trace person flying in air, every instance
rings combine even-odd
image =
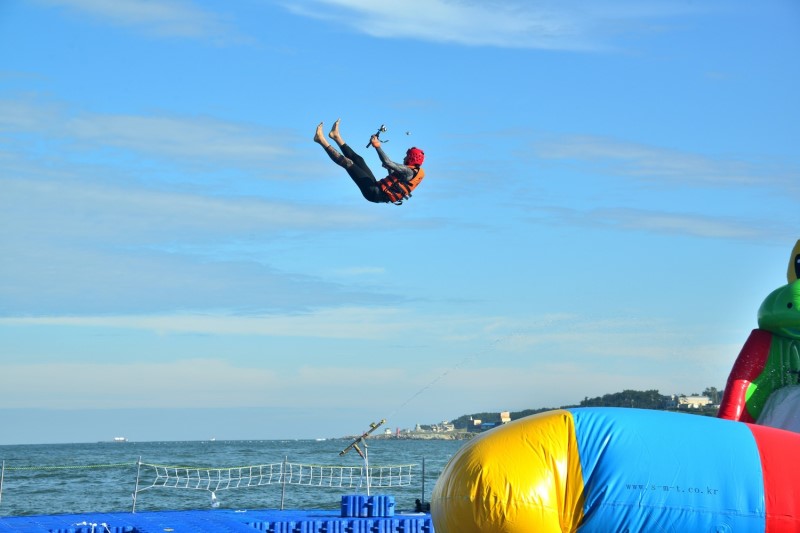
[[[375,148],[383,166],[389,171],[389,175],[381,180],[377,180],[363,158],[354,152],[350,146],[345,143],[339,132],[339,125],[340,119],[337,119],[328,135],[341,149],[342,155],[326,140],[323,131],[323,122],[318,125],[313,140],[324,148],[329,157],[338,165],[344,168],[358,187],[366,200],[376,203],[394,203],[398,205],[411,196],[411,192],[418,186],[425,174],[421,166],[424,159],[424,152],[416,146],[408,149],[402,165],[395,163],[389,159],[383,151],[377,133],[370,138],[370,145]]]

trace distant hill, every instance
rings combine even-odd
[[[673,410],[708,416],[716,416],[722,392],[714,387],[708,387],[703,392],[702,396],[708,396],[712,401],[712,405],[696,408],[679,408],[674,398],[687,395],[663,395],[657,390],[638,391],[634,390],[625,390],[621,392],[606,394],[599,397],[591,398],[585,397],[578,405],[566,405],[558,407],[546,407],[519,411],[509,413],[512,421],[526,416],[559,408],[582,407],[621,407],[660,410]],[[470,430],[474,429],[473,420],[480,420],[485,424],[501,424],[501,417],[499,412],[480,412],[461,416],[451,421],[456,430]],[[691,396],[700,396],[694,392]]]

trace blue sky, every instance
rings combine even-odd
[[[800,4],[792,0],[655,1],[487,1],[245,0],[224,3],[198,0],[9,0],[0,5],[0,437],[0,444],[107,440],[120,435],[136,440],[312,438],[356,433],[382,417],[391,428],[441,421],[469,413],[556,406],[627,388],[660,390],[663,394],[700,392],[707,386],[722,387],[766,294],[786,282],[787,257],[797,239],[800,198]],[[370,134],[385,123],[385,151],[397,161],[412,144],[426,150],[426,179],[404,206],[370,204],[311,139],[320,120],[328,127],[340,116],[343,136],[379,171],[377,156],[364,148]]]

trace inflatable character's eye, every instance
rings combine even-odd
[[[793,283],[800,279],[800,240],[798,240],[791,253],[790,258],[788,271],[787,273],[788,283]]]

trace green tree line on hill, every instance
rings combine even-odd
[[[679,408],[673,396],[663,395],[657,390],[648,390],[644,391],[628,390],[592,398],[586,397],[578,405],[565,405],[558,408],[585,407],[621,407],[660,410],[680,410],[695,414],[710,416],[716,416],[719,402],[723,392],[715,387],[708,387],[701,394],[695,393],[688,395],[679,394],[675,396],[707,396],[711,401],[711,405],[694,408]],[[474,428],[473,420],[479,420],[485,424],[501,424],[501,416],[500,412],[482,412],[461,416],[452,421],[456,429],[469,430]],[[529,409],[509,413],[512,421],[530,415],[555,409],[557,407],[543,407],[545,408]]]

